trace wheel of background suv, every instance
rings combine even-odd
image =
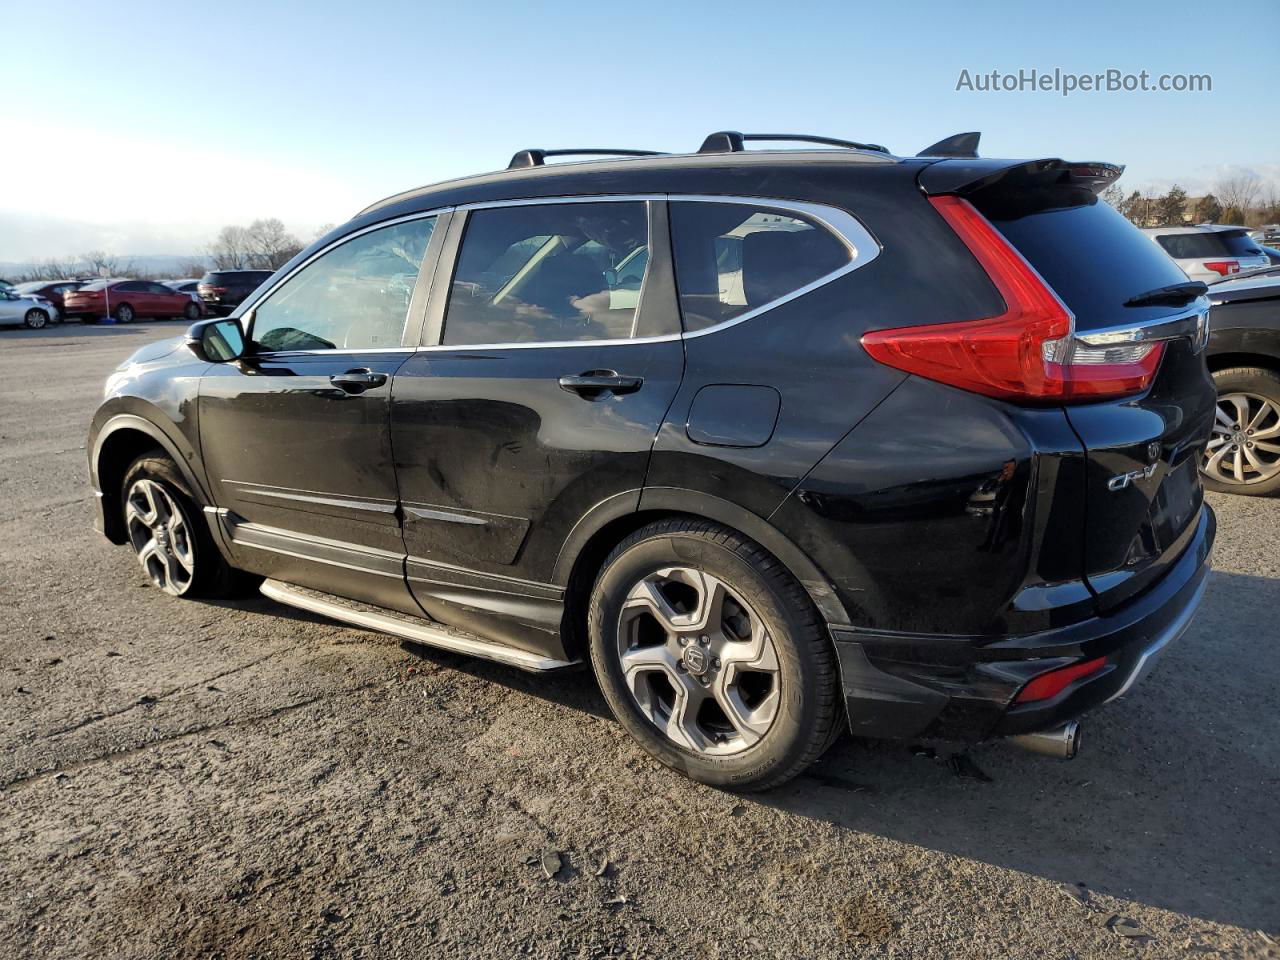
[[[770,553],[738,533],[706,521],[672,519],[648,525],[624,540],[607,558],[592,593],[589,616],[591,659],[605,697],[618,721],[654,758],[702,783],[741,791],[762,790],[788,781],[819,757],[838,735],[841,714],[834,652],[819,615],[802,588]]]
[[[184,308],[183,315],[186,320],[191,321],[198,320],[201,314],[199,306],[193,302],[189,302]]]
[[[1267,369],[1239,367],[1218,371],[1213,376],[1218,391],[1216,421],[1202,463],[1202,476],[1206,487],[1214,491],[1250,495],[1267,495],[1280,492],[1280,374]]]
[[[31,329],[39,329],[44,327],[48,322],[48,315],[43,311],[37,308],[32,308],[25,313],[24,318],[24,325]]]
[[[134,309],[128,304],[122,304],[117,307],[114,315],[117,322],[121,324],[125,324],[133,322],[136,316]]]
[[[145,573],[155,586],[174,596],[227,596],[237,585],[237,572],[228,566],[216,547],[198,509],[173,461],[158,451],[136,458],[126,473],[122,487],[121,502],[128,539]]]

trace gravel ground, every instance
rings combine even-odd
[[[649,761],[611,719],[588,673],[541,679],[345,627],[257,598],[232,605],[176,601],[147,586],[130,554],[93,534],[82,444],[104,375],[130,350],[181,328],[161,325],[0,332],[0,957],[854,957],[1280,957],[1279,789],[1280,785],[1280,502],[1213,496],[1221,521],[1215,575],[1197,622],[1142,686],[1089,718],[1083,756],[1066,764],[992,744],[969,754],[990,781],[958,776],[950,754],[844,740],[809,775],[764,796],[740,797],[697,786]]]

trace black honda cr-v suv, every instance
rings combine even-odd
[[[151,581],[175,596],[210,594],[257,576],[267,596],[351,623],[540,672],[588,661],[619,723],[659,760],[703,782],[749,790],[778,784],[805,768],[846,728],[865,737],[1019,738],[1024,744],[1070,756],[1081,713],[1127,691],[1159,650],[1188,626],[1205,586],[1216,521],[1203,501],[1196,465],[1215,416],[1214,389],[1203,358],[1207,303],[1166,256],[1096,195],[1121,172],[1105,163],[979,159],[964,135],[905,159],[873,146],[809,137],[823,149],[744,150],[751,135],[715,133],[697,153],[544,163],[555,151],[522,150],[507,170],[403,193],[374,205],[300,254],[226,319],[199,322],[181,339],[141,349],[111,377],[88,444],[100,528],[114,543],[131,544]]]

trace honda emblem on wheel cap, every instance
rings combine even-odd
[[[706,670],[708,663],[707,655],[702,648],[692,643],[685,651],[683,657],[686,669],[691,673],[696,675],[700,675]]]

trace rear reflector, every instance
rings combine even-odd
[[[1047,700],[1056,696],[1072,683],[1079,679],[1096,673],[1106,665],[1106,657],[1102,657],[1048,672],[1034,678],[1025,685],[1015,697],[1015,703],[1023,703]]]
[[[1233,274],[1238,273],[1240,269],[1240,265],[1238,261],[1206,261],[1204,264],[1205,268],[1217,273],[1222,276],[1227,276]]]
[[[1002,314],[978,320],[871,331],[862,337],[862,345],[875,360],[897,369],[986,396],[1023,403],[1058,403],[1074,400],[1097,400],[1142,392],[1154,376],[1164,349],[1159,343],[1095,349],[1074,340],[1074,317],[1017,250],[969,202],[955,196],[930,197],[930,201],[979,262],[1003,298],[1006,308]]]

